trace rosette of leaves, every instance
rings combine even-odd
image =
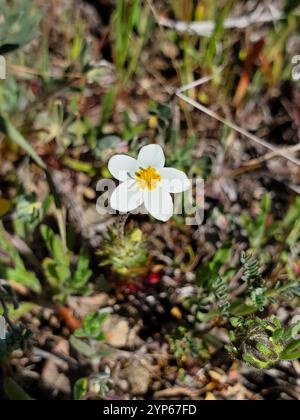
[[[109,266],[117,276],[134,278],[144,274],[147,270],[148,254],[148,247],[141,229],[129,229],[125,233],[123,238],[120,238],[116,229],[111,229],[103,241],[102,247],[98,254],[101,258],[100,266],[102,267]]]
[[[12,1],[2,0],[0,6],[0,54],[5,54],[11,52],[24,46],[33,40],[39,33],[38,26],[41,18],[41,14],[37,9],[33,7],[33,0],[14,0]]]
[[[280,321],[274,316],[266,319],[254,318],[245,319],[239,318],[232,318],[231,323],[234,329],[230,334],[232,345],[227,347],[227,350],[253,367],[260,369],[266,369],[270,368],[280,361],[287,360],[294,360],[300,358],[300,339],[295,338],[300,330],[300,322],[292,325],[286,329],[283,328]]]

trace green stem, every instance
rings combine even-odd
[[[65,253],[67,252],[66,226],[65,219],[65,215],[64,208],[62,204],[62,202],[57,191],[57,189],[50,173],[47,169],[46,172],[46,176],[50,190],[54,198],[55,206],[55,211],[59,230]]]
[[[65,254],[66,252],[67,254],[67,244],[66,231],[66,227],[64,211],[61,209],[56,209],[56,216],[58,224],[58,226]]]
[[[231,304],[230,311],[231,315],[239,316],[244,315],[249,315],[255,313],[258,309],[253,306],[248,306],[243,303],[238,303],[242,300],[238,299]],[[268,291],[265,295],[266,298],[273,298],[280,295],[285,291],[298,284],[295,282],[291,282],[279,288]],[[221,309],[216,309],[211,311],[202,318],[201,319],[202,321],[207,322],[213,318],[221,315]]]

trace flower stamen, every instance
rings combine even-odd
[[[135,174],[137,180],[138,186],[141,189],[155,190],[158,186],[159,182],[161,181],[161,177],[159,173],[152,167],[150,166],[146,169],[141,169],[137,172]]]

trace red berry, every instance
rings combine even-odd
[[[156,285],[160,281],[160,277],[158,273],[153,272],[149,275],[148,282],[148,283],[152,285]]]

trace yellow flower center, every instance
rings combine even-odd
[[[150,166],[146,169],[141,169],[135,174],[138,182],[138,187],[142,189],[145,189],[152,190],[156,189],[158,185],[161,180],[161,177],[157,171],[152,167]]]

